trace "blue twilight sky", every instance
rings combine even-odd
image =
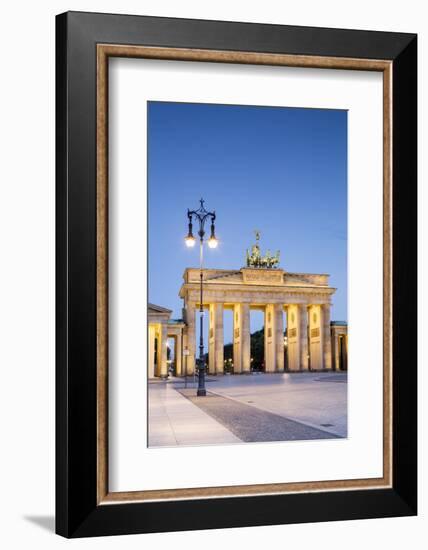
[[[173,318],[181,317],[182,302],[178,295],[185,267],[198,267],[198,248],[187,249],[183,240],[187,230],[187,208],[196,209],[202,196],[207,209],[217,211],[216,232],[221,244],[215,250],[205,249],[205,267],[237,270],[245,264],[245,250],[254,243],[254,228],[261,231],[261,252],[281,250],[281,268],[293,272],[330,273],[330,285],[338,288],[333,298],[332,320],[347,320],[347,112],[338,110],[148,102],[148,178],[149,242],[149,301],[173,310]],[[258,318],[251,330],[260,328],[262,317]]]

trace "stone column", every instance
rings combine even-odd
[[[323,339],[322,330],[323,326],[322,321],[322,311],[320,305],[312,305],[309,310],[309,331],[310,341],[310,364],[311,370],[323,370]]]
[[[335,330],[331,330],[332,356],[332,366],[333,370],[339,370],[338,359],[338,342],[337,335]]]
[[[340,343],[341,341],[342,345],[342,349],[343,357],[342,355],[343,365],[343,370],[347,371],[348,369],[348,338],[347,334],[344,333],[340,335],[341,339],[339,342]]]
[[[155,327],[149,324],[148,337],[149,344],[148,363],[148,378],[154,378],[155,374],[155,362],[154,364],[155,356]]]
[[[275,313],[273,304],[267,304],[265,308],[264,327],[265,334],[264,335],[264,352],[265,368],[265,372],[275,372],[276,368],[276,364],[275,331]]]
[[[236,374],[250,371],[251,362],[250,351],[250,313],[249,304],[245,303],[240,304],[235,304],[233,310],[233,356],[234,372]]]
[[[308,318],[308,310],[306,304],[300,304],[299,307],[299,328],[298,332],[299,342],[299,360],[300,370],[308,370]]]
[[[209,316],[208,317],[209,322],[208,333],[208,374],[215,374],[216,371],[215,366],[215,304],[209,304],[208,309]]]
[[[178,376],[182,376],[183,374],[182,363],[182,336],[181,331],[175,338],[175,346],[174,351],[175,355],[176,375]]]
[[[242,333],[241,326],[241,304],[234,304],[233,311],[233,372],[236,374],[241,373],[242,369],[241,337]]]
[[[223,304],[216,304],[216,312],[215,317],[216,321],[215,330],[215,369],[217,374],[224,374],[224,315]]]
[[[218,303],[209,305],[209,374],[222,374],[224,371],[224,341],[223,318],[223,304]]]
[[[331,338],[330,315],[330,304],[324,304],[322,307],[322,318],[323,332],[322,336],[323,344],[323,368],[331,370],[332,368],[332,345]]]
[[[160,377],[165,378],[168,376],[167,355],[167,324],[162,322],[160,333],[160,337],[158,350],[160,361]]]
[[[186,357],[187,365],[187,375],[193,375],[195,370],[196,344],[196,332],[195,328],[196,314],[196,308],[194,303],[187,303],[186,308],[186,313],[185,320],[187,325],[187,329],[186,344],[190,354]]]
[[[284,337],[283,308],[283,304],[275,304],[274,309],[274,324],[275,344],[275,348],[276,372],[284,372]]]
[[[288,354],[288,366],[289,370],[294,371],[300,370],[300,340],[299,338],[300,328],[299,306],[294,304],[288,305],[287,314],[287,332]]]
[[[241,339],[241,349],[242,371],[244,373],[249,373],[251,369],[251,345],[250,322],[250,308],[248,303],[241,303],[241,328],[242,332]]]

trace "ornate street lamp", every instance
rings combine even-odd
[[[214,223],[216,218],[215,212],[208,212],[204,207],[204,200],[200,199],[200,208],[192,211],[188,209],[187,213],[188,219],[188,233],[185,238],[185,242],[188,247],[192,247],[196,244],[196,240],[193,234],[193,221],[198,222],[199,226],[198,234],[200,243],[200,307],[199,311],[200,315],[200,330],[199,359],[197,360],[198,370],[198,383],[197,396],[206,396],[205,379],[204,345],[203,340],[203,317],[204,313],[203,306],[203,244],[205,233],[205,223],[209,218],[211,221],[211,235],[207,242],[210,248],[216,248],[218,244],[215,234],[215,227]]]

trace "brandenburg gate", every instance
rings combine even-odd
[[[336,369],[339,363],[332,365],[333,331],[330,318],[331,298],[336,289],[329,286],[329,274],[292,273],[278,267],[280,254],[262,256],[257,242],[252,248],[251,254],[247,251],[247,265],[239,270],[203,269],[204,300],[203,307],[208,316],[209,335],[208,374],[224,374],[224,330],[223,326],[224,310],[233,310],[233,365],[235,374],[251,372],[250,331],[250,310],[260,310],[264,312],[264,369],[266,373],[284,372],[284,316],[286,315],[287,358],[288,370],[293,371]],[[184,300],[180,354],[186,349],[186,357],[180,357],[176,375],[184,375],[184,362],[187,374],[193,374],[195,370],[196,344],[196,316],[200,306],[200,268],[187,268],[182,276],[184,280],[178,295]],[[166,374],[158,370],[158,377]],[[165,336],[169,334],[165,328]]]
[[[225,309],[233,309],[233,353],[234,373],[251,372],[250,337],[250,309],[264,310],[265,341],[264,346],[266,372],[284,372],[284,311],[287,317],[288,370],[308,370],[310,361],[311,370],[332,369],[330,325],[330,297],[336,290],[328,285],[328,275],[318,274],[288,273],[281,269],[243,268],[237,271],[207,269],[203,271],[204,283],[204,308],[209,311],[209,360],[208,373],[213,374],[224,373],[224,356],[223,313]],[[184,346],[190,351],[187,360],[187,373],[193,373],[195,367],[196,339],[195,326],[198,307],[200,269],[189,268],[184,271],[184,282],[180,290],[180,295],[184,300],[184,319],[186,326],[184,333]]]

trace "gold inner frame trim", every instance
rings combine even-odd
[[[275,494],[383,488],[392,486],[392,241],[392,61],[353,58],[345,58],[194,49],[98,44],[97,49],[97,365],[97,504],[106,506],[111,503],[234,497]],[[374,71],[383,72],[383,476],[378,478],[263,484],[232,486],[120,492],[109,492],[108,485],[108,61],[109,57],[125,57],[154,59],[283,66],[290,67]]]

